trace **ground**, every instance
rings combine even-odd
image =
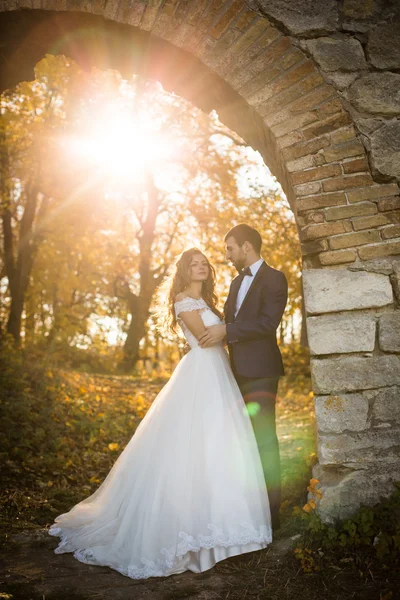
[[[48,373],[50,398],[56,399],[51,415],[53,429],[64,435],[66,424],[71,435],[59,438],[57,456],[38,467],[26,458],[19,464],[17,460],[8,461],[4,472],[6,484],[1,496],[4,516],[1,521],[2,543],[0,551],[1,570],[0,583],[0,600],[125,600],[136,599],[166,600],[178,598],[247,600],[258,599],[306,598],[311,600],[323,597],[331,600],[395,598],[393,594],[386,597],[379,593],[383,586],[364,579],[354,580],[354,573],[333,567],[322,573],[304,574],[292,551],[300,537],[297,528],[299,524],[292,516],[293,506],[304,504],[311,465],[315,459],[315,434],[312,398],[307,378],[299,379],[297,384],[283,380],[280,387],[277,411],[283,479],[282,527],[269,548],[222,561],[209,571],[199,574],[188,572],[166,578],[153,578],[146,580],[133,580],[107,568],[84,565],[73,558],[71,554],[56,555],[53,551],[59,540],[48,535],[47,529],[56,515],[66,511],[77,501],[95,489],[129,437],[126,431],[138,424],[163,383],[124,377],[93,375],[64,371]],[[80,440],[89,438],[91,449],[79,447]],[[78,459],[84,452],[84,465]],[[25,481],[26,472],[33,477]],[[44,460],[43,454],[35,457]]]

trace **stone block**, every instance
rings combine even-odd
[[[355,272],[344,269],[327,270],[322,268],[303,271],[304,292],[307,314],[309,315],[359,309],[372,308],[393,304],[393,293],[389,278],[387,275],[362,271]]]
[[[367,215],[372,215],[377,213],[377,207],[375,203],[369,202],[362,202],[358,203],[339,207],[328,208],[325,212],[325,216],[327,221],[331,221],[351,217]]]
[[[373,316],[353,313],[346,313],[348,314],[326,315],[307,318],[307,329],[310,352],[313,355],[319,355],[368,351],[373,351],[375,344],[375,337],[376,321]]]
[[[348,263],[353,262],[357,260],[357,254],[356,250],[351,250],[347,249],[343,250],[323,252],[319,254],[319,260],[322,265],[336,265]]]
[[[288,4],[287,0],[247,0],[248,7],[260,12],[264,15],[278,21],[294,35],[298,34],[304,36],[321,32],[335,31],[338,23],[338,8],[336,0],[325,0],[324,4],[316,0],[292,0]]]
[[[311,370],[314,389],[317,394],[335,394],[339,392],[350,392],[370,389],[394,385],[400,385],[400,357],[393,355],[383,355],[379,356],[346,356],[335,358],[317,359],[311,358]]]
[[[348,190],[347,195],[349,202],[358,202],[366,200],[371,200],[381,198],[388,196],[393,196],[399,194],[399,186],[395,182],[390,184],[374,185],[359,189],[355,190]]]
[[[400,428],[390,429],[369,430],[364,432],[350,434],[345,432],[340,435],[320,435],[318,442],[318,458],[321,465],[326,466],[342,465],[350,467],[357,467],[359,468],[382,462],[383,464],[388,463],[393,465],[399,462],[399,457],[398,448],[400,441]]]
[[[371,467],[365,470],[360,470],[339,472],[330,468],[325,469],[320,465],[316,465],[313,469],[313,476],[319,480],[323,498],[319,501],[317,511],[323,521],[331,524],[339,520],[350,518],[361,505],[373,506],[383,497],[391,495],[395,490],[394,482],[400,481],[400,469],[393,463],[385,465],[382,461],[378,468]]]
[[[383,176],[400,179],[400,121],[393,121],[385,124],[371,135],[370,141],[371,147],[371,157],[372,167]],[[398,114],[400,114],[400,91],[399,89],[398,98],[399,105],[398,108]],[[398,83],[400,87],[400,74]]]
[[[333,237],[329,239],[329,244],[331,249],[334,250],[342,249],[352,247],[356,247],[367,244],[375,243],[381,241],[380,233],[376,230],[370,230],[357,233],[349,233],[344,235],[340,235]]]
[[[400,254],[400,241],[398,242],[386,242],[369,246],[361,247],[359,250],[359,255],[362,260],[367,260],[380,257],[393,255]]]
[[[379,319],[379,345],[382,350],[388,352],[400,352],[400,310],[391,313],[383,314]]]
[[[306,196],[316,194],[321,191],[321,184],[318,182],[311,182],[313,183],[308,183],[295,186],[295,191],[297,196]]]
[[[369,406],[368,399],[361,394],[344,394],[337,396],[317,396],[315,399],[315,411],[318,431],[329,433],[341,433],[347,431],[365,431],[369,426],[368,418]]]
[[[359,78],[349,87],[348,96],[350,101],[359,111],[371,114],[377,114],[387,116],[395,116],[400,114],[400,74],[387,72],[385,73],[370,73]]]
[[[385,23],[377,26],[370,32],[367,46],[370,62],[379,69],[395,70],[400,68],[400,47],[399,24],[397,21],[390,23]]]
[[[366,69],[367,65],[361,44],[356,38],[342,38],[322,37],[306,42],[306,46],[321,69],[328,72],[333,71],[357,71],[361,69]]]
[[[387,423],[385,424],[400,423],[400,387],[394,386],[375,391],[367,392],[363,395],[371,402],[372,406],[371,414],[372,418],[372,424]]]

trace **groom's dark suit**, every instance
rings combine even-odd
[[[277,526],[279,522],[280,490],[280,466],[279,447],[276,434],[275,415],[275,401],[279,378],[284,372],[281,354],[277,345],[276,332],[286,306],[288,285],[285,275],[263,262],[254,276],[247,293],[235,318],[236,303],[238,292],[243,279],[241,274],[232,281],[228,297],[224,307],[229,353],[232,368],[246,403],[257,403],[249,411],[258,444],[269,497],[273,525]]]

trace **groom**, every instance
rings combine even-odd
[[[262,241],[258,231],[246,224],[240,224],[230,230],[225,236],[226,250],[226,259],[232,262],[240,274],[231,283],[229,294],[224,308],[226,324],[211,327],[200,337],[199,342],[202,347],[207,347],[227,338],[231,365],[251,418],[260,453],[269,499],[273,530],[279,528],[279,513],[281,489],[279,445],[276,433],[275,412],[275,403],[279,378],[284,372],[281,354],[277,345],[276,332],[286,306],[288,285],[284,274],[268,265],[260,256]]]

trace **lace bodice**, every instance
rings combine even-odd
[[[196,337],[193,335],[179,316],[181,312],[198,310],[203,321],[206,326],[210,326],[220,324],[222,323],[221,319],[211,310],[203,298],[197,299],[186,297],[174,304],[175,312],[178,322],[187,341],[191,348],[199,347]]]

